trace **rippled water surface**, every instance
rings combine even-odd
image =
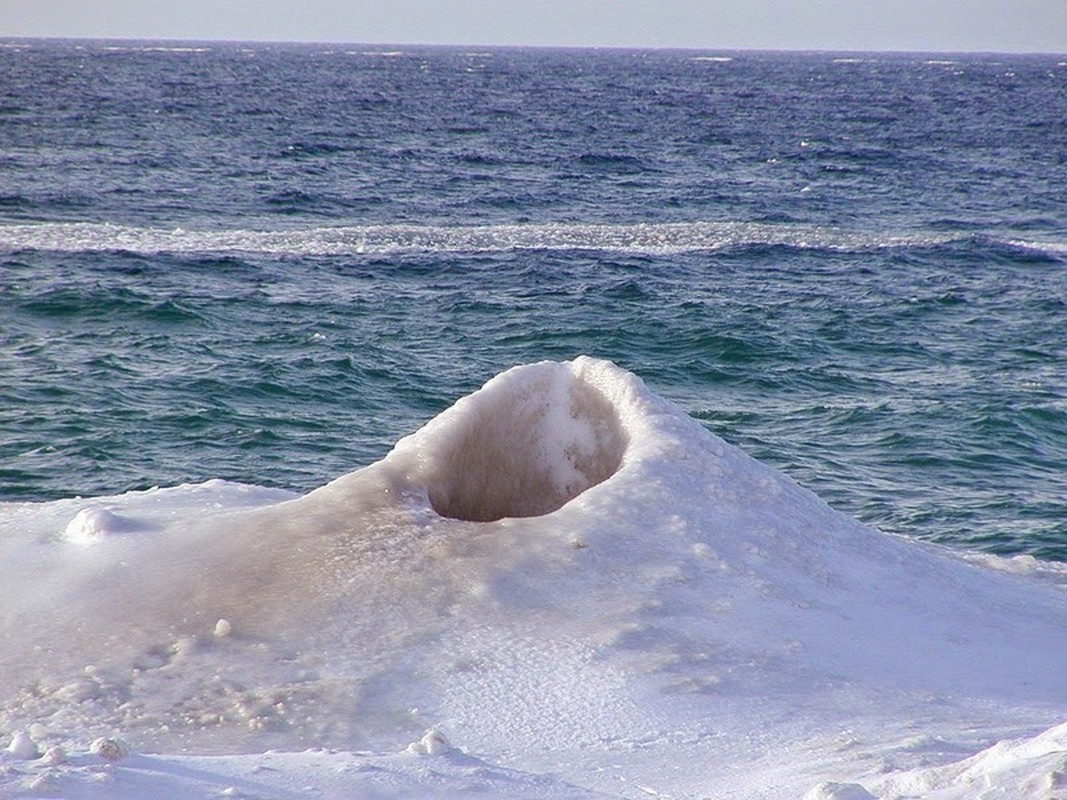
[[[1067,559],[1067,128],[1067,61],[1053,57],[796,54],[424,49],[388,53],[361,46],[169,45],[7,41],[0,55],[0,349],[0,500],[43,500],[221,477],[303,490],[383,456],[394,441],[500,370],[515,364],[587,353],[613,359],[751,454],[780,467],[835,506],[888,531],[1001,552]]]

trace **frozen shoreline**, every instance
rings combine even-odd
[[[1067,595],[1049,581],[969,562],[938,548],[879,534],[832,510],[814,495],[723,442],[613,364],[583,358],[563,364],[543,363],[506,371],[399,443],[386,459],[301,497],[218,483],[94,500],[0,507],[0,581],[5,639],[15,644],[1,656],[0,735],[29,733],[39,751],[62,745],[67,760],[50,764],[24,746],[2,755],[0,789],[8,795],[133,798],[156,792],[172,797],[410,796],[645,797],[859,798],[1011,796],[1048,796],[1063,783],[1063,697],[1067,695]],[[87,750],[100,735],[126,738],[134,753],[111,765]],[[405,749],[429,729],[443,730],[451,746]]]
[[[163,796],[177,800],[208,797],[269,798],[316,797],[341,800],[357,792],[361,798],[400,798],[417,796],[514,798],[681,797],[702,796],[678,787],[666,789],[653,778],[619,774],[598,791],[575,784],[557,774],[526,771],[488,762],[446,745],[440,752],[427,753],[416,741],[402,752],[377,754],[317,750],[226,756],[152,755],[132,754],[115,763],[86,752],[64,753],[60,762],[53,758],[21,759],[6,752],[0,755],[0,788],[6,797],[139,798]],[[1067,755],[1067,725],[1060,725],[1032,737],[1000,742],[968,758],[879,777],[863,777],[859,783],[846,779],[817,780],[802,796],[807,800],[858,800],[923,797],[929,800],[966,800],[970,798],[1052,798],[1067,787],[1063,765]],[[772,789],[759,780],[711,780],[700,791],[705,796],[800,797],[790,789]],[[927,746],[931,758],[951,756],[951,745],[934,737],[916,737],[913,752]],[[692,770],[695,765],[681,760],[672,771]],[[804,764],[792,764],[793,771],[803,773]]]

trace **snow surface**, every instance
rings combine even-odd
[[[1058,566],[1022,560],[963,559],[952,552],[879,533],[830,509],[812,493],[725,443],[610,362],[581,359],[517,367],[498,376],[396,445],[386,458],[301,497],[219,481],[113,497],[0,507],[0,797],[129,798],[461,797],[880,798],[1067,798],[1067,598]]]

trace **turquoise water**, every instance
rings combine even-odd
[[[220,478],[304,490],[379,458],[401,437],[498,372],[515,364],[589,354],[614,360],[749,454],[781,468],[830,504],[886,531],[997,552],[1067,560],[1067,201],[1061,192],[1067,161],[1067,69],[1059,58],[879,56],[860,63],[826,54],[778,55],[634,52],[418,50],[386,58],[367,49],[217,45],[177,53],[118,44],[22,42],[0,50],[7,75],[0,117],[4,146],[0,191],[0,500],[49,500]]]

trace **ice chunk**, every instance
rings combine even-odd
[[[436,729],[431,729],[424,734],[419,740],[409,745],[406,751],[410,754],[436,756],[452,752],[454,748],[443,733]]]
[[[90,748],[91,753],[106,761],[115,762],[127,757],[130,753],[130,746],[120,738],[101,737],[96,739],[91,743]]]
[[[20,731],[14,735],[6,750],[11,756],[17,759],[27,760],[39,758],[40,753],[37,745],[33,740],[28,733],[24,731]]]

